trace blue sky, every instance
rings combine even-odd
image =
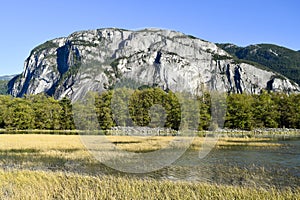
[[[84,1],[76,0],[68,1],[70,0],[28,0],[24,1],[10,0],[1,1],[0,12],[1,25],[0,38],[1,45],[0,50],[0,75],[22,73],[24,61],[29,55],[30,51],[36,46],[48,40],[59,37],[66,36],[75,31],[108,27],[115,27],[129,29],[139,29],[147,27],[155,27],[176,30],[188,34],[213,42],[228,42],[243,46],[260,43],[272,43],[287,47],[296,50],[300,50],[300,11],[299,13],[300,4],[298,0],[251,0],[247,1],[239,0],[215,0],[195,1],[187,0],[183,1],[169,0],[160,0],[144,1],[138,0],[116,1],[88,0]]]

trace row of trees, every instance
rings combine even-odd
[[[14,98],[7,96],[2,95],[0,98],[0,128],[21,130],[30,129],[53,130],[68,130],[75,129],[75,127],[72,116],[73,117],[71,101],[69,99],[65,98],[59,101],[54,99],[54,98],[43,95],[34,95],[28,96],[24,98]]]
[[[163,124],[156,123],[158,125],[177,130],[185,126],[192,129],[203,130],[215,129],[218,126],[235,129],[251,130],[255,128],[295,128],[300,129],[300,94],[269,93],[263,90],[260,94],[251,95],[245,94],[230,94],[223,99],[214,97],[207,93],[194,99],[170,92],[167,93],[158,88],[150,88],[148,89],[134,91],[122,90],[113,92],[111,91],[106,92],[96,98],[98,119],[102,129],[108,129],[115,125],[124,126],[132,126],[132,124],[143,126],[147,125],[151,127],[153,121],[158,121]],[[151,116],[151,109],[157,104],[162,106],[163,111],[154,110],[154,114],[159,116]],[[167,116],[162,116],[164,111]]]
[[[273,128],[300,128],[300,94],[290,94],[290,95],[279,93],[267,93],[265,91],[258,95],[232,94],[227,97],[227,112],[226,116],[225,127],[232,128],[237,128],[241,129],[250,130],[254,128],[260,128],[264,127]]]
[[[273,93],[263,92],[258,95],[236,94],[230,94],[222,101],[215,100],[208,92],[199,97],[193,98],[186,94],[176,94],[170,91],[166,92],[158,88],[147,88],[134,90],[130,89],[121,88],[116,90],[103,92],[101,95],[91,93],[90,98],[72,105],[70,100],[66,98],[58,100],[42,95],[33,95],[22,98],[12,98],[9,96],[0,96],[0,128],[11,129],[45,129],[56,130],[98,128],[105,130],[115,126],[141,126],[170,128],[176,130],[187,127],[191,129],[203,130],[207,130],[215,124],[217,119],[213,119],[212,113],[221,112],[220,109],[226,111],[224,115],[220,114],[218,115],[219,126],[224,126],[228,128],[250,130],[254,128],[260,128],[264,127],[273,128],[300,128],[300,94],[293,94],[289,95],[278,93]]]
[[[159,88],[150,88],[139,90],[134,90],[123,88],[117,89],[117,90],[105,92],[101,95],[96,97],[95,106],[98,119],[101,129],[108,129],[114,126],[147,126],[152,128],[157,127],[163,127],[178,130],[182,126],[188,126],[196,129],[198,125],[198,120],[189,116],[197,109],[197,102],[183,96],[184,95],[178,96],[170,91],[168,93]],[[180,101],[185,101],[183,105]]]

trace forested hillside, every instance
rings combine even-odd
[[[299,84],[300,84],[300,51],[296,51],[283,47],[271,44],[264,44],[252,45],[245,47],[241,47],[231,44],[216,44],[220,47],[235,57],[241,60],[249,61],[257,63],[264,66],[289,78]]]

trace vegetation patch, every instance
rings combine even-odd
[[[73,40],[71,41],[72,45],[77,45],[91,47],[97,47],[98,45],[98,44],[87,40],[83,40],[75,39],[77,40]]]
[[[220,60],[229,60],[233,58],[230,57],[225,55],[213,54],[213,60],[217,61]]]
[[[46,42],[34,48],[31,52],[31,54],[35,52],[40,52],[47,49],[53,48],[57,48],[59,47],[58,44],[55,43],[51,41],[46,41]]]
[[[178,102],[181,94],[170,91],[166,91],[154,86],[150,87],[144,86],[134,89],[125,88],[136,84],[130,80],[126,80],[123,88],[104,92],[100,94],[91,94],[95,98],[94,109],[90,111],[96,114],[101,130],[105,131],[117,126],[127,127],[138,126],[148,126],[151,128],[159,127],[172,129],[176,131],[185,125],[199,131],[208,130],[211,122],[211,101],[210,94],[206,93],[194,100],[188,100],[181,104]],[[252,130],[259,128],[281,128],[300,129],[300,94],[292,94],[274,93],[265,91],[261,91],[260,95],[236,94],[229,94],[220,105],[226,107],[226,111],[224,127],[229,129]],[[31,95],[24,98],[12,98],[9,96],[0,96],[0,129],[15,130],[30,130],[34,129],[49,130],[75,130],[75,125],[73,119],[73,106],[70,100],[66,98],[59,101],[44,95]],[[82,128],[89,126],[90,120],[88,113],[83,112],[81,116]],[[156,106],[160,105],[162,110],[153,111],[153,116],[148,112]],[[71,76],[72,70],[65,73],[65,76]],[[191,117],[191,113],[199,118]]]
[[[279,191],[272,188],[268,190],[257,188],[253,188],[234,186],[226,186],[201,183],[175,182],[168,181],[144,180],[126,177],[115,177],[111,176],[101,177],[96,177],[62,173],[58,172],[27,171],[27,170],[9,172],[0,170],[0,188],[1,186],[0,199],[49,199],[238,199],[300,199],[300,188],[294,191],[286,190]]]
[[[4,95],[7,94],[8,86],[8,81],[6,80],[0,80],[0,95]]]

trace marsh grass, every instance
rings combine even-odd
[[[101,164],[90,154],[81,141],[80,136],[76,135],[24,134],[0,134],[0,141],[0,193],[0,199],[300,199],[300,187],[278,189],[270,184],[262,188],[262,184],[256,185],[255,181],[271,183],[273,178],[271,173],[260,168],[251,171],[234,167],[225,169],[220,162],[220,168],[215,171],[220,180],[218,185],[211,183],[196,183],[180,181],[168,181],[153,179],[148,176],[128,176],[127,174],[119,173]],[[167,146],[177,137],[167,136],[139,137],[123,136],[107,136],[108,140],[123,150],[143,153],[156,150]],[[233,146],[248,146],[262,148],[277,148],[282,145],[268,138],[224,138],[219,139],[216,148],[229,148]],[[202,137],[195,137],[189,150],[199,149],[204,141]],[[284,182],[293,182],[299,185],[299,180],[288,180]],[[232,183],[224,184],[221,179],[232,181]],[[250,181],[254,184],[242,185]]]
[[[148,137],[126,136],[106,136],[110,142],[116,145],[117,148],[131,152],[141,153],[153,151],[169,147],[170,143],[175,140],[182,137],[168,136],[156,136]],[[217,142],[215,148],[221,149],[224,148],[241,147],[264,148],[272,148],[280,147],[284,146],[271,138],[246,138],[224,137],[220,137]],[[189,149],[195,150],[199,150],[205,141],[205,137],[193,137],[191,141]]]
[[[82,170],[80,166],[84,167],[88,171],[98,165],[98,161],[94,159],[85,146],[81,142],[80,136],[76,135],[24,134],[2,134],[0,137],[0,165],[3,168],[11,167],[24,168],[30,167],[38,169],[52,169],[71,168],[77,170]],[[168,147],[171,141],[176,139],[178,137],[166,136],[140,137],[124,136],[106,136],[108,140],[120,149],[131,152],[144,153]],[[268,138],[220,138],[217,143],[215,148],[230,148],[238,146],[245,146],[263,148],[276,148],[282,146],[282,144],[277,143]],[[191,151],[200,149],[204,141],[204,137],[195,137],[190,146]]]
[[[117,148],[127,151],[132,152],[140,153],[144,153],[153,151],[168,147],[168,146],[172,140],[176,139],[175,137],[169,136],[157,136],[147,137],[127,136],[108,136],[108,140],[114,144],[115,144]]]
[[[141,179],[126,177],[105,176],[99,177],[86,176],[75,174],[70,174],[58,172],[26,171],[6,171],[0,170],[0,188],[0,199],[29,199],[33,200],[38,199],[276,199],[300,199],[300,189],[294,190],[287,189],[279,191],[273,188],[267,190],[260,188],[251,188],[245,187],[229,186],[200,183],[161,181],[150,179]]]
[[[238,146],[242,147],[261,148],[275,148],[284,146],[284,145],[275,141],[271,138],[234,138],[226,137],[224,138],[220,138],[218,141],[216,148],[220,148],[219,149],[223,148],[238,147]]]

